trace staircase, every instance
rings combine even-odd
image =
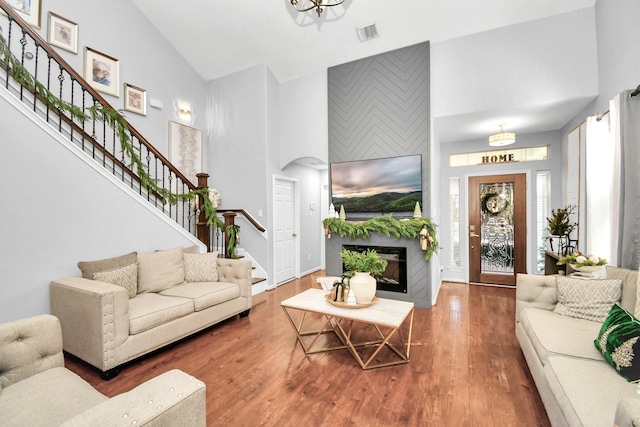
[[[199,174],[197,187],[148,141],[45,41],[4,1],[0,0],[0,10],[5,16],[0,16],[0,84],[32,112],[51,126],[65,139],[73,144],[77,149],[164,215],[204,243],[210,251],[217,250],[226,257],[234,257],[234,248],[230,244],[231,235],[227,232],[232,226],[237,233],[234,217],[241,214],[260,232],[266,231],[245,210],[212,211],[205,198],[207,193],[207,174]]]

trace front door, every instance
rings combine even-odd
[[[480,176],[469,178],[469,282],[508,285],[515,285],[516,273],[526,273],[526,174],[512,174],[508,175]]]

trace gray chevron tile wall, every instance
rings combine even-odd
[[[412,154],[423,154],[423,194],[428,194],[427,172],[429,163],[430,119],[429,41],[404,48],[333,67],[328,70],[328,94],[329,162],[335,162],[397,156]]]
[[[328,70],[328,158],[330,163],[418,154],[422,154],[422,211],[426,216],[430,211],[430,185],[429,181],[430,149],[430,43],[426,42],[333,67]],[[431,308],[431,291],[428,265],[414,242],[406,240],[399,242],[394,237],[372,236],[370,243],[375,245],[406,246],[413,249],[409,250],[407,263],[408,273],[408,294],[402,294],[377,291],[380,296],[412,301],[419,307]],[[346,239],[337,237],[327,241],[326,250],[326,272],[331,275],[340,275],[342,268],[338,253],[344,244],[350,244]]]

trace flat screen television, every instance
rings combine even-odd
[[[422,162],[421,155],[414,155],[333,163],[330,165],[331,197],[333,205],[338,212],[343,205],[346,213],[384,213],[413,212],[417,201],[422,204]]]

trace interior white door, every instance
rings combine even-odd
[[[275,201],[274,205],[275,255],[275,283],[279,284],[295,278],[296,252],[296,238],[295,213],[295,182],[276,178],[274,188],[274,195]]]

